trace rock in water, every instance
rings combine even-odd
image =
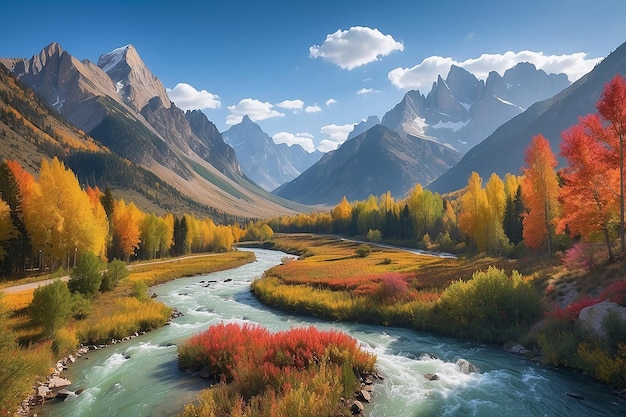
[[[478,368],[473,364],[467,360],[463,358],[462,358],[458,360],[457,359],[456,365],[460,372],[465,373],[463,374],[478,373],[480,372]]]

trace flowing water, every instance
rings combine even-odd
[[[257,323],[274,331],[287,330],[292,327],[314,325],[321,329],[335,329],[347,332],[378,357],[378,369],[385,379],[376,383],[372,403],[365,410],[370,417],[465,416],[568,416],[626,416],[626,405],[602,385],[574,373],[546,368],[498,349],[403,329],[360,324],[330,323],[312,318],[295,316],[269,309],[258,302],[249,291],[250,282],[270,267],[279,263],[286,253],[255,249],[256,261],[238,268],[202,276],[179,279],[154,288],[159,300],[181,311],[185,316],[175,319],[170,325],[131,340],[82,356],[71,368],[68,375],[74,384],[69,389],[85,388],[84,393],[64,401],[52,401],[38,410],[39,415],[61,416],[109,417],[171,416],[181,411],[184,404],[192,401],[207,382],[178,370],[175,344],[213,324],[225,321]],[[454,363],[460,358],[466,358],[480,368],[480,373],[462,374]],[[431,382],[424,377],[426,373],[438,374],[439,379]],[[565,393],[579,393],[585,399],[575,399]]]

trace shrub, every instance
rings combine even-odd
[[[365,244],[362,244],[358,246],[355,251],[356,255],[360,257],[366,257],[370,255],[371,253],[371,248],[369,245]]]
[[[584,242],[580,242],[573,245],[570,249],[566,250],[562,258],[562,261],[565,268],[570,271],[577,270],[591,271],[597,263],[594,256],[593,245],[592,243]]]
[[[142,280],[138,280],[133,282],[133,289],[132,294],[137,300],[141,301],[145,301],[149,298],[147,293],[148,289],[148,286],[146,282]]]
[[[90,315],[92,306],[91,301],[86,298],[80,293],[74,293],[71,295],[72,315],[75,319],[81,320],[86,318]]]
[[[118,259],[115,259],[108,264],[107,271],[103,274],[100,289],[101,292],[111,291],[117,286],[119,282],[128,277],[129,273],[127,268],[126,263]]]
[[[102,281],[102,264],[96,255],[90,252],[86,252],[80,256],[77,265],[72,270],[68,284],[68,286],[71,292],[79,292],[89,299],[94,298],[99,292]]]
[[[539,295],[529,283],[525,283],[518,271],[513,271],[509,278],[503,270],[491,267],[485,272],[479,271],[474,273],[470,281],[454,281],[444,292],[437,307],[441,328],[445,331],[461,337],[493,342],[501,342],[517,338],[524,327],[532,323],[542,313]]]
[[[341,396],[351,395],[359,386],[355,373],[370,372],[374,369],[375,356],[360,350],[354,339],[342,333],[334,331],[320,331],[314,327],[293,329],[273,334],[258,325],[222,323],[192,337],[178,347],[179,364],[182,368],[194,370],[204,369],[216,378],[222,380],[222,384],[203,392],[196,403],[185,407],[184,416],[233,416],[320,416],[342,415],[337,412]]]
[[[374,242],[377,243],[382,241],[382,233],[377,229],[374,230],[370,229],[369,230],[367,234],[367,238],[370,242]]]
[[[69,318],[72,311],[71,294],[66,283],[56,279],[53,283],[35,289],[33,295],[33,300],[29,308],[30,315],[34,324],[43,326],[44,330],[44,335],[52,337],[55,333]]]

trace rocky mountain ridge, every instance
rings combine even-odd
[[[626,43],[624,43],[597,65],[587,74],[553,97],[536,103],[520,114],[500,126],[482,142],[466,153],[460,162],[428,186],[430,190],[442,193],[454,191],[464,187],[472,171],[479,173],[483,178],[487,178],[494,172],[503,177],[507,172],[521,175],[521,169],[524,165],[524,153],[534,135],[541,134],[550,142],[553,153],[558,156],[560,152],[561,132],[577,123],[579,118],[588,114],[597,113],[596,104],[600,98],[605,85],[617,74],[626,75]],[[561,167],[564,161],[559,157]]]
[[[271,137],[264,132],[261,127],[252,121],[248,116],[244,116],[241,122],[233,126],[222,134],[226,143],[233,147],[237,154],[240,165],[245,175],[267,191],[271,191],[283,184],[292,180],[298,176],[321,158],[323,154],[317,151],[310,153],[299,145],[276,144]]]
[[[201,112],[192,115],[195,129],[204,136],[198,137],[185,113],[169,100],[162,84],[150,71],[132,46],[122,47],[100,57],[99,66],[87,60],[79,61],[54,42],[29,59],[0,59],[20,80],[32,88],[48,103],[73,124],[89,134],[115,153],[149,170],[184,194],[218,210],[245,217],[260,217],[302,210],[301,206],[277,198],[251,183],[241,172],[234,151],[225,144],[221,135]]]
[[[452,65],[445,80],[440,76],[433,84],[430,92],[425,96],[417,90],[408,91],[401,102],[383,116],[381,124],[401,134],[408,134],[444,144],[464,153],[484,139],[503,123],[526,110],[532,103],[552,97],[570,84],[565,74],[548,74],[529,63],[520,63],[508,70],[501,76],[495,71],[490,72],[486,80],[480,80],[468,71],[460,67]]]

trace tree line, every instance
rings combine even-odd
[[[363,237],[373,241],[398,241],[424,247],[450,250],[465,245],[477,251],[499,256],[514,255],[515,251],[525,249],[542,250],[551,255],[557,250],[567,249],[573,242],[600,242],[605,244],[609,258],[613,258],[613,242],[619,236],[620,252],[624,252],[624,135],[626,131],[626,79],[618,74],[607,84],[596,106],[598,112],[580,118],[579,122],[562,133],[560,155],[568,162],[564,168],[557,170],[557,159],[547,139],[540,134],[533,137],[525,152],[525,165],[521,176],[506,174],[504,179],[493,173],[484,185],[478,173],[472,172],[464,190],[444,196],[430,191],[417,184],[402,200],[395,200],[389,192],[378,197],[371,195],[365,200],[348,202],[345,197],[330,211],[279,217],[267,221],[273,230],[279,232],[320,232]]]
[[[237,222],[231,225],[215,224],[211,218],[200,219],[190,214],[175,216],[170,213],[160,216],[140,210],[134,203],[114,198],[109,188],[103,192],[96,187],[81,187],[75,174],[56,158],[42,160],[38,178],[30,174],[17,161],[4,161],[0,166],[0,275],[19,275],[27,270],[40,271],[74,267],[82,254],[91,253],[104,260],[122,259],[126,261],[184,255],[192,252],[221,251],[231,250],[233,243],[247,237],[268,239],[273,233],[268,226],[251,222],[242,228]]]

